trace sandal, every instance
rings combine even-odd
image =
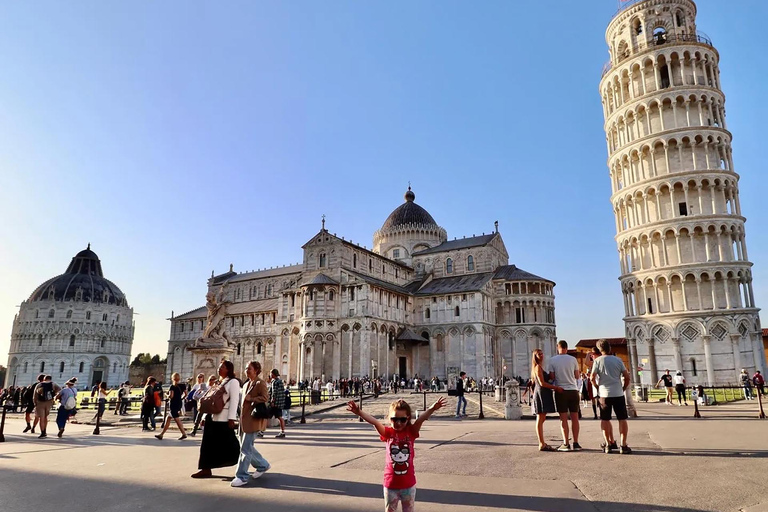
[[[557,451],[556,449],[551,446],[547,444],[546,444],[543,446],[539,447],[539,451],[546,452],[553,452]]]

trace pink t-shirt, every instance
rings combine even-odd
[[[419,436],[419,432],[411,424],[400,431],[386,426],[384,435],[379,438],[386,443],[386,463],[383,483],[384,487],[391,489],[406,489],[416,485],[416,481],[413,462],[414,456],[414,442]]]

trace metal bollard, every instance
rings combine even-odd
[[[2,407],[2,416],[0,420],[0,442],[5,442],[4,431],[5,421],[6,417],[6,413],[7,407],[4,401],[0,407]]]
[[[701,418],[701,415],[698,406],[698,399],[699,401],[698,393],[694,398],[693,392],[693,388],[691,388],[691,396],[694,403],[694,418]]]
[[[97,412],[96,420],[96,424],[95,428],[93,432],[93,435],[99,435],[100,433],[100,425],[101,415],[97,414],[99,413]]]
[[[423,407],[422,411],[426,411],[427,409],[427,400],[426,398],[427,394],[425,390],[423,393]]]
[[[480,410],[478,418],[479,419],[481,420],[484,419],[483,405],[482,396],[483,394],[481,390],[479,393]]]
[[[363,393],[361,390],[359,397],[359,408],[361,412],[363,408]],[[363,422],[364,421],[362,417],[359,417],[359,422]]]
[[[756,393],[758,397],[759,409],[759,413],[758,418],[763,419],[767,418],[766,417],[763,407],[762,400],[762,393],[760,393],[760,388],[756,388]],[[0,427],[0,432],[2,432],[1,428]]]
[[[300,422],[300,424],[305,424],[306,422],[305,415],[306,395],[303,393],[301,393],[301,400],[302,412]]]

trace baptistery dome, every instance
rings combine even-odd
[[[86,302],[100,302],[117,305],[127,305],[123,292],[113,283],[104,277],[99,258],[90,248],[90,243],[87,249],[81,251],[74,256],[65,272],[44,282],[30,296],[29,301],[54,300],[61,301],[74,300]]]

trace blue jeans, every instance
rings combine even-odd
[[[67,421],[72,412],[72,411],[65,409],[63,405],[60,405],[57,412],[56,422],[59,429],[64,430],[66,426]]]
[[[456,413],[457,416],[462,415],[460,414],[466,415],[466,410],[467,402],[466,398],[462,395],[463,396],[458,396],[458,399]],[[463,404],[463,412],[462,409],[462,402]]]
[[[262,472],[269,467],[269,463],[263,457],[254,447],[255,432],[251,433],[240,433],[241,450],[236,477],[244,481],[248,479],[250,475],[248,470],[251,465],[258,471]]]

